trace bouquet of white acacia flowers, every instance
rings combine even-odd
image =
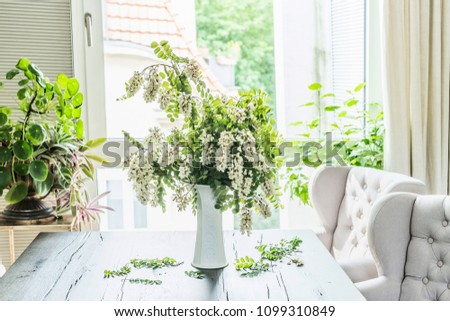
[[[151,128],[147,137],[142,141],[135,140],[129,133],[124,133],[127,139],[139,149],[124,163],[129,167],[128,176],[141,203],[165,207],[164,199],[167,189],[172,190],[179,210],[183,210],[191,203],[194,213],[196,209],[196,185],[210,185],[216,198],[216,208],[222,210],[232,209],[233,213],[241,215],[241,232],[250,232],[252,225],[252,212],[255,211],[265,217],[271,216],[271,206],[278,208],[279,187],[275,184],[277,177],[277,170],[281,165],[279,144],[281,139],[273,126],[275,122],[271,117],[271,108],[267,105],[268,95],[261,91],[239,92],[239,97],[215,96],[211,94],[202,79],[201,70],[195,61],[175,55],[167,42],[163,41],[151,45],[156,55],[166,62],[149,66],[140,72],[136,71],[126,85],[126,93],[121,99],[130,98],[142,90],[145,101],[149,103],[156,101],[171,121],[182,118],[181,125],[177,127],[167,136],[158,128]]]

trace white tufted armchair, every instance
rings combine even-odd
[[[378,277],[377,271],[369,249],[366,235],[367,223],[373,203],[382,195],[393,192],[408,192],[421,194],[425,193],[425,185],[420,181],[404,175],[369,168],[355,167],[341,167],[323,166],[318,168],[310,183],[310,196],[312,203],[322,222],[322,229],[316,233],[354,283]]]
[[[383,197],[374,205],[368,225],[368,235],[369,245],[380,277],[357,284],[363,295],[369,300],[450,300],[450,196],[430,195],[425,196],[406,193],[394,193]]]

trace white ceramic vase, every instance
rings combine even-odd
[[[225,254],[223,238],[222,212],[214,207],[216,202],[213,192],[210,186],[206,185],[197,185],[196,188],[198,194],[197,201],[197,227],[195,248],[194,257],[192,262],[192,266],[199,269],[222,269],[228,265]]]

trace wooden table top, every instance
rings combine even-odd
[[[122,232],[67,232],[41,233],[0,280],[0,300],[195,300],[364,300],[364,298],[312,231],[307,230],[293,231],[272,230],[274,231],[254,231],[251,237],[244,236],[237,232],[225,232],[225,245],[229,266],[222,271],[207,271],[205,279],[194,279],[183,274],[187,270],[193,270],[190,264],[194,252],[195,232],[156,232],[144,231]],[[285,262],[276,264],[271,270],[256,277],[242,277],[234,268],[234,258],[247,255],[258,259],[258,253],[255,247],[261,239],[264,244],[278,242],[281,238],[290,239],[297,235],[303,240],[298,255],[304,262],[304,266],[300,267],[289,265]],[[132,271],[129,277],[157,279],[162,281],[161,285],[132,284],[123,278],[103,279],[104,269],[118,269],[134,258],[162,258],[167,256],[174,258],[178,261],[184,261],[183,265],[155,270],[141,269]]]
[[[51,221],[47,221],[30,224],[21,224],[5,220],[0,217],[0,230],[11,230],[18,231],[22,230],[31,231],[66,231],[70,230],[70,228],[73,218],[71,214],[64,214],[58,218]]]

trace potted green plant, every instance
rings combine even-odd
[[[0,216],[1,218],[27,224],[39,220],[54,219],[57,214],[70,209],[74,217],[73,225],[80,223],[92,223],[105,208],[95,205],[98,198],[91,200],[85,187],[86,178],[92,179],[94,175],[94,165],[91,161],[102,161],[99,157],[91,153],[91,149],[103,144],[104,139],[84,140],[84,127],[82,119],[83,94],[79,90],[79,82],[74,78],[69,78],[61,73],[53,83],[45,77],[38,67],[25,58],[21,58],[15,67],[6,74],[6,80],[17,81],[18,87],[17,96],[18,106],[0,106],[0,192],[8,204]],[[54,195],[54,204],[46,201],[50,195]]]
[[[267,94],[259,90],[239,92],[239,97],[213,95],[203,81],[200,68],[195,61],[177,56],[166,41],[151,44],[157,57],[164,61],[136,72],[126,84],[126,93],[122,100],[136,95],[141,88],[146,103],[157,102],[172,122],[177,122],[176,128],[166,135],[160,128],[151,128],[148,135],[143,141],[139,141],[126,132],[124,136],[140,150],[131,154],[125,165],[129,166],[128,176],[132,183],[138,199],[144,204],[159,205],[164,209],[167,190],[172,190],[179,210],[183,210],[191,203],[193,213],[197,213],[197,230],[195,252],[192,264],[199,268],[223,268],[227,263],[224,253],[221,212],[230,209],[235,215],[240,215],[241,231],[250,233],[252,226],[252,212],[255,211],[265,217],[271,216],[271,204],[278,208],[279,187],[276,187],[277,169],[281,164],[279,144],[281,139],[273,126],[275,122],[271,117],[271,109],[266,103],[268,99]]]

